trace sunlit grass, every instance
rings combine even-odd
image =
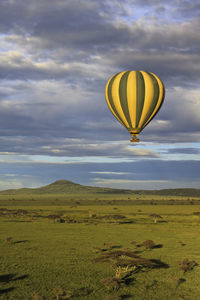
[[[104,299],[114,296],[120,299],[138,299],[198,299],[200,295],[198,280],[200,273],[199,266],[195,265],[193,269],[184,272],[180,267],[180,262],[186,258],[199,264],[200,237],[199,232],[200,220],[192,213],[200,211],[200,205],[175,205],[171,206],[163,205],[129,205],[124,206],[120,205],[52,205],[48,205],[36,206],[25,205],[7,206],[7,210],[1,210],[0,225],[1,230],[0,243],[1,270],[0,275],[0,291],[2,299],[7,299],[8,295],[12,299],[35,299],[43,296],[47,299]],[[117,261],[110,260],[106,262],[94,262],[101,254],[120,250],[122,254],[121,261],[126,264],[126,253],[134,253],[140,257],[149,260],[153,259],[162,262],[159,267],[149,267],[141,266],[133,270],[129,268],[126,274],[120,275],[122,280],[117,283],[111,279],[117,275]],[[147,247],[142,243],[148,240],[154,241],[155,247]],[[158,214],[163,217],[155,223],[152,214]],[[107,285],[101,282],[107,278],[111,278]],[[50,219],[48,215],[55,215],[58,217]],[[109,286],[110,281],[115,287]],[[65,222],[60,222],[61,218]]]

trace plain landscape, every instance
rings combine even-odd
[[[191,300],[200,298],[199,278],[200,274],[199,263],[200,233],[200,189],[178,189],[150,191],[141,191],[100,188],[83,186],[66,180],[60,180],[41,188],[0,191],[0,226],[1,230],[0,241],[0,299],[97,299],[101,300],[132,299],[138,300],[147,299],[184,299]]]

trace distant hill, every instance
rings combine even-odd
[[[150,195],[154,195],[171,196],[176,196],[193,197],[200,197],[200,189],[188,188],[179,188],[175,189],[164,189],[160,190],[146,191],[142,191],[142,193]]]
[[[9,195],[32,194],[74,194],[78,193],[89,194],[94,194],[98,193],[102,194],[127,194],[131,195],[135,194],[142,195],[152,195],[173,196],[196,197],[200,197],[200,189],[185,188],[179,189],[174,189],[152,190],[131,190],[96,187],[86,186],[82,185],[66,180],[57,180],[55,182],[45,186],[37,188],[28,188],[12,189],[0,191],[0,195],[4,194],[5,195]]]
[[[12,195],[21,194],[63,194],[67,193],[71,194],[78,193],[92,193],[90,194],[99,193],[108,193],[106,194],[113,193],[132,193],[134,192],[130,190],[116,189],[108,188],[94,187],[81,185],[67,180],[57,180],[55,182],[45,186],[37,188],[28,188],[12,189],[1,191],[0,190],[0,194]]]

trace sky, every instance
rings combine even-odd
[[[138,189],[154,189],[190,187],[200,188],[200,29],[200,2],[195,0],[122,0],[14,0],[0,0],[0,189],[27,187],[37,187],[48,184],[60,179],[65,179],[85,185]],[[164,103],[158,114],[140,134],[141,142],[136,145],[129,142],[130,137],[128,132],[114,117],[108,108],[105,99],[105,86],[109,78],[114,74],[125,70],[146,70],[154,73],[161,78],[165,86],[166,92]]]

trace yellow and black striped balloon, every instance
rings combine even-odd
[[[160,108],[162,104],[164,99],[165,91],[164,86],[161,80],[154,74],[150,72],[142,71],[133,71],[124,71],[116,74],[109,79],[106,86],[105,95],[108,106],[113,114],[122,125],[129,131],[133,138],[132,137],[131,141],[139,141],[136,137],[152,119],[156,115]]]

